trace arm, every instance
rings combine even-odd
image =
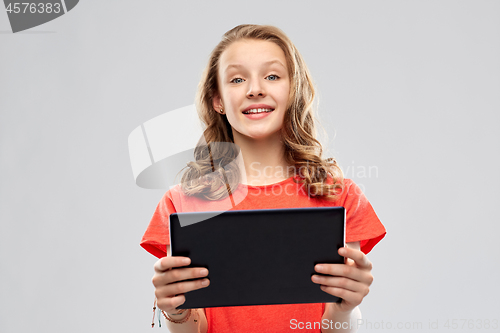
[[[185,302],[185,298],[184,293],[205,287],[201,282],[205,281],[209,282],[208,278],[194,281],[182,281],[188,279],[199,278],[208,275],[208,272],[201,274],[199,268],[178,268],[172,271],[172,268],[189,265],[190,261],[189,258],[181,257],[171,257],[170,248],[167,246],[167,256],[157,261],[154,266],[155,272],[152,281],[155,287],[155,293],[157,300],[157,306],[162,310],[166,312],[169,316],[177,321],[181,321],[188,315],[189,311],[176,315],[178,311],[176,308]],[[191,317],[185,323],[175,323],[165,320],[168,330],[173,333],[206,333],[208,328],[207,321],[204,309],[192,309]]]
[[[317,265],[315,271],[325,274],[332,275],[327,277],[315,275],[312,278],[313,282],[320,284],[323,291],[343,299],[341,303],[326,303],[322,320],[328,320],[329,325],[327,329],[323,328],[321,332],[357,332],[356,325],[358,320],[361,319],[361,313],[358,306],[369,291],[369,287],[374,279],[371,273],[372,265],[364,253],[360,251],[360,245],[358,241],[351,243],[347,243],[345,248],[339,249],[339,254],[346,257],[346,264],[322,264],[323,269],[319,270]],[[337,330],[334,329],[336,321],[340,324],[345,323],[344,328]]]

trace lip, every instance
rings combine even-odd
[[[256,109],[260,108],[265,109],[272,109],[274,112],[275,108],[270,106],[271,105],[261,104],[253,104],[242,110],[242,113],[251,109]]]
[[[245,117],[249,119],[256,120],[264,118],[270,115],[273,111],[269,112],[265,112],[252,114],[243,114]]]

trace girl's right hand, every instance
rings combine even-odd
[[[208,270],[202,267],[176,268],[189,265],[191,261],[189,257],[179,257],[167,256],[157,261],[154,265],[155,274],[151,280],[155,288],[155,293],[157,300],[157,306],[162,310],[170,314],[176,314],[179,310],[175,309],[185,302],[185,298],[184,293],[194,290],[203,288],[209,285],[209,279],[200,279],[208,275]],[[193,281],[183,281],[189,279],[198,279]]]

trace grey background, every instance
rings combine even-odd
[[[343,167],[377,169],[369,177],[345,172],[362,186],[388,231],[387,237],[370,253],[375,281],[361,308],[365,319],[372,322],[409,323],[438,321],[442,331],[446,319],[499,320],[498,222],[500,69],[500,1],[315,1],[192,2],[116,1],[82,1],[69,14],[23,33],[11,34],[6,12],[0,9],[0,320],[0,332],[150,332],[151,307],[153,301],[152,266],[156,259],[137,245],[163,192],[142,189],[134,185],[127,148],[127,135],[140,124],[160,114],[193,103],[196,87],[209,53],[224,32],[241,23],[275,24],[286,32],[296,44],[310,68],[318,88],[320,118],[330,137],[325,144]]]

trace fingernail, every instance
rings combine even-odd
[[[346,250],[344,248],[340,248],[342,249],[339,249],[339,254],[341,255],[345,255],[346,254]]]
[[[316,271],[320,271],[324,270],[324,266],[322,265],[316,265]]]
[[[190,263],[190,259],[188,258],[186,258],[182,260],[182,263],[187,265],[188,264]]]
[[[319,282],[320,278],[316,275],[313,275],[312,280],[315,282]]]
[[[203,276],[208,274],[208,270],[207,269],[203,269],[199,271],[200,275],[204,275]]]
[[[200,283],[204,286],[207,286],[209,284],[208,280],[204,280]]]

